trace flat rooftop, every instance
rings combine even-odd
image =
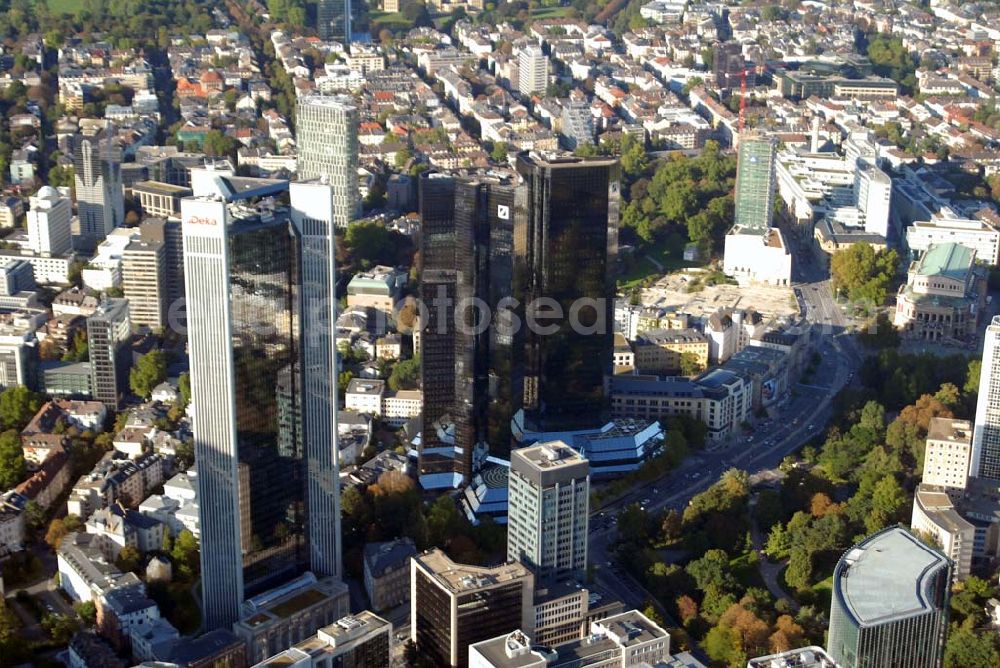
[[[185,186],[180,186],[164,182],[156,181],[143,181],[132,186],[133,191],[140,191],[154,193],[167,196],[186,196],[192,194],[192,189]]]
[[[540,469],[551,469],[563,467],[573,464],[586,463],[587,460],[571,447],[562,441],[552,441],[514,450],[511,453]]]
[[[931,612],[935,604],[927,598],[936,575],[948,566],[948,559],[902,528],[894,527],[871,536],[849,550],[840,561],[834,575],[834,593],[841,598],[847,611],[862,625],[874,625]]]
[[[968,420],[964,420],[937,417],[931,419],[927,436],[927,440],[947,441],[961,443],[970,443],[972,436],[972,425]]]
[[[490,568],[454,563],[442,550],[433,549],[417,555],[412,558],[444,588],[455,594],[512,582],[519,581],[529,575],[529,571],[519,563],[513,562]]]

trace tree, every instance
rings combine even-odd
[[[235,155],[238,141],[218,130],[213,129],[205,133],[202,147],[206,155],[222,157],[231,157]]]
[[[18,431],[9,430],[0,434],[0,489],[7,490],[14,487],[24,480],[27,475],[21,440]]]
[[[738,631],[727,626],[718,625],[712,628],[707,635],[703,643],[704,650],[712,660],[730,666],[747,665],[747,656],[738,649],[741,643]]]
[[[881,306],[885,301],[890,286],[897,269],[899,260],[898,255],[894,249],[885,249],[877,251],[868,242],[860,242],[851,246],[843,252],[836,253],[831,260],[831,274],[835,288],[839,294],[853,301],[872,307]]]
[[[979,358],[975,358],[969,361],[965,382],[963,386],[963,391],[968,394],[978,394],[981,371],[982,360]]]
[[[71,514],[62,519],[58,518],[52,520],[46,533],[45,542],[55,550],[59,546],[66,534],[73,532],[80,531],[83,527],[83,521],[77,516]]]
[[[776,621],[776,631],[769,637],[770,651],[773,653],[781,653],[803,645],[804,631],[802,627],[794,621],[792,617],[788,615],[780,615]]]
[[[199,569],[199,550],[197,540],[189,530],[183,529],[178,534],[174,541],[171,558],[181,577],[185,579],[192,579],[197,573]]]
[[[86,331],[81,329],[76,331],[66,351],[62,357],[62,361],[73,362],[87,361],[89,358],[89,345]]]
[[[911,93],[916,83],[915,75],[916,65],[916,60],[907,50],[900,37],[880,35],[871,38],[868,45],[867,54],[872,63],[875,74],[891,78],[901,85],[904,93]]]
[[[806,590],[811,586],[812,572],[812,558],[810,553],[803,549],[793,549],[790,557],[788,566],[785,573],[785,579],[789,586],[799,590]]]
[[[728,555],[724,550],[710,549],[702,557],[689,563],[684,569],[695,581],[697,588],[704,591],[714,588],[726,591],[732,591],[738,587],[738,583],[730,568]]]
[[[953,626],[947,640],[945,651],[944,664],[945,668],[992,668],[1000,664],[1000,652],[997,647],[996,634],[988,629],[983,632],[977,632],[961,626]]]
[[[630,134],[623,135],[621,146],[621,163],[623,171],[628,179],[633,180],[645,172],[648,168],[649,164],[649,160],[644,143],[644,141]]]
[[[405,237],[374,222],[357,222],[349,226],[344,238],[344,244],[349,251],[351,259],[355,262],[366,261],[372,264],[395,265],[399,249],[405,247],[408,241]]]
[[[135,394],[145,399],[150,397],[154,388],[165,380],[167,375],[167,355],[165,351],[159,350],[154,350],[140,357],[131,369],[129,375],[130,387]]]
[[[698,604],[694,599],[687,595],[683,595],[678,598],[676,602],[679,616],[683,624],[686,626],[692,621],[698,618]]]
[[[85,623],[92,626],[96,621],[96,604],[92,601],[74,603],[73,607],[76,612]]]
[[[353,372],[349,370],[345,370],[338,374],[338,391],[342,397],[346,394],[349,384],[355,377]]]
[[[447,545],[453,537],[457,535],[463,525],[462,518],[453,499],[446,495],[440,495],[427,513],[428,536],[432,545]]]
[[[692,352],[683,352],[680,356],[680,362],[679,362],[681,374],[685,376],[694,376],[704,370],[704,368],[697,354]]]
[[[41,626],[57,645],[67,645],[79,628],[79,625],[75,619],[66,615],[58,614],[48,614],[43,617],[41,621]]]
[[[136,572],[140,568],[142,561],[142,556],[138,549],[132,546],[126,546],[121,549],[116,560],[116,566],[123,572]]]
[[[0,655],[6,665],[16,665],[31,658],[27,643],[20,632],[20,623],[16,614],[8,606],[4,598],[0,596]]]
[[[22,429],[38,411],[43,404],[44,396],[34,392],[22,385],[9,387],[0,393],[0,419],[5,429]]]
[[[902,513],[908,505],[908,497],[894,476],[890,475],[881,479],[876,485],[872,494],[872,505],[871,512],[865,519],[865,524],[868,531],[873,533],[902,518]]]
[[[505,163],[508,158],[509,145],[505,142],[495,142],[492,147],[490,154],[492,160],[498,163]]]
[[[403,389],[412,389],[416,388],[419,382],[421,370],[421,360],[418,355],[410,359],[398,362],[394,366],[388,380],[388,384],[391,390],[396,391]]]
[[[182,372],[178,378],[178,389],[180,404],[185,407],[190,404],[191,398],[191,389],[190,374],[187,372]]]

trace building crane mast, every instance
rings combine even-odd
[[[744,133],[745,125],[745,116],[747,92],[747,76],[748,70],[745,68],[741,70],[741,80],[739,113],[738,126],[738,131],[740,136]]]

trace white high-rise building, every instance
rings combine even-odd
[[[544,92],[548,85],[549,62],[541,47],[533,44],[522,49],[518,55],[518,89],[521,94],[527,96],[537,92]]]
[[[970,472],[972,476],[1000,480],[1000,316],[995,316],[986,330],[976,413],[974,423]]]
[[[298,156],[297,161],[297,176],[299,181],[309,181],[323,177],[331,187],[333,205],[333,219],[336,227],[346,227],[349,222],[360,215],[360,200],[358,184],[358,110],[349,96],[306,95],[298,98],[296,119]]]
[[[115,143],[110,131],[103,131],[97,135],[78,137],[74,144],[75,190],[80,227],[79,234],[86,245],[95,246],[116,228],[124,225],[124,197],[121,173],[122,156],[120,147]]]
[[[26,213],[29,247],[32,251],[39,254],[52,256],[61,255],[72,249],[72,206],[70,197],[49,186],[45,186],[29,199],[30,210]]]
[[[552,441],[512,451],[509,479],[508,528],[508,559],[521,561],[541,579],[569,575],[581,576],[586,570],[589,496],[589,462],[575,450],[561,441]]]
[[[336,275],[334,254],[336,210],[334,188],[322,178],[316,182],[298,182],[290,184],[291,221],[299,236],[301,252],[302,350],[302,391],[300,399],[303,437],[306,455],[310,463],[307,481],[308,521],[312,570],[340,576],[341,567],[339,465],[336,442],[338,405],[337,396],[337,352],[334,331],[337,303],[335,295]]]
[[[857,199],[857,207],[864,215],[864,228],[866,233],[878,235],[888,239],[892,185],[891,178],[875,165],[859,160],[855,174],[855,191]]]

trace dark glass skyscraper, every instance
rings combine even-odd
[[[613,284],[610,269],[617,253],[619,167],[614,159],[549,158],[524,153],[518,157],[517,175],[456,178],[435,174],[423,175],[420,184],[420,210],[422,218],[420,298],[425,307],[421,343],[424,408],[420,463],[421,483],[426,487],[456,486],[471,479],[478,446],[504,456],[510,447],[512,417],[534,429],[586,425],[599,421],[604,411],[603,382],[611,363]],[[545,329],[526,326],[540,297],[562,309],[562,317],[538,319]],[[490,316],[488,323],[474,320],[477,314]]]
[[[535,430],[552,430],[596,424],[604,412],[603,377],[611,371],[613,336],[614,266],[617,256],[620,191],[620,168],[616,159],[549,158],[530,153],[519,154],[516,167],[523,180],[515,214],[513,291],[523,308],[540,305],[539,316],[552,312],[547,305],[558,305],[561,316],[537,318],[545,327],[521,327],[514,344],[513,381],[522,385],[521,404],[525,426]]]
[[[320,38],[324,40],[332,40],[340,42],[346,46],[350,44],[351,34],[351,0],[317,0],[317,30]]]
[[[424,407],[420,471],[423,484],[431,487],[454,486],[471,477],[476,446],[502,443],[504,438],[498,431],[505,427],[509,435],[509,410],[500,410],[500,420],[489,421],[490,411],[502,406],[510,407],[509,373],[500,378],[500,372],[509,368],[510,337],[480,318],[495,312],[502,299],[510,296],[512,225],[515,190],[509,182],[495,177],[455,178],[438,174],[425,174],[420,181],[420,210],[422,215],[420,300],[426,306],[421,348]]]

